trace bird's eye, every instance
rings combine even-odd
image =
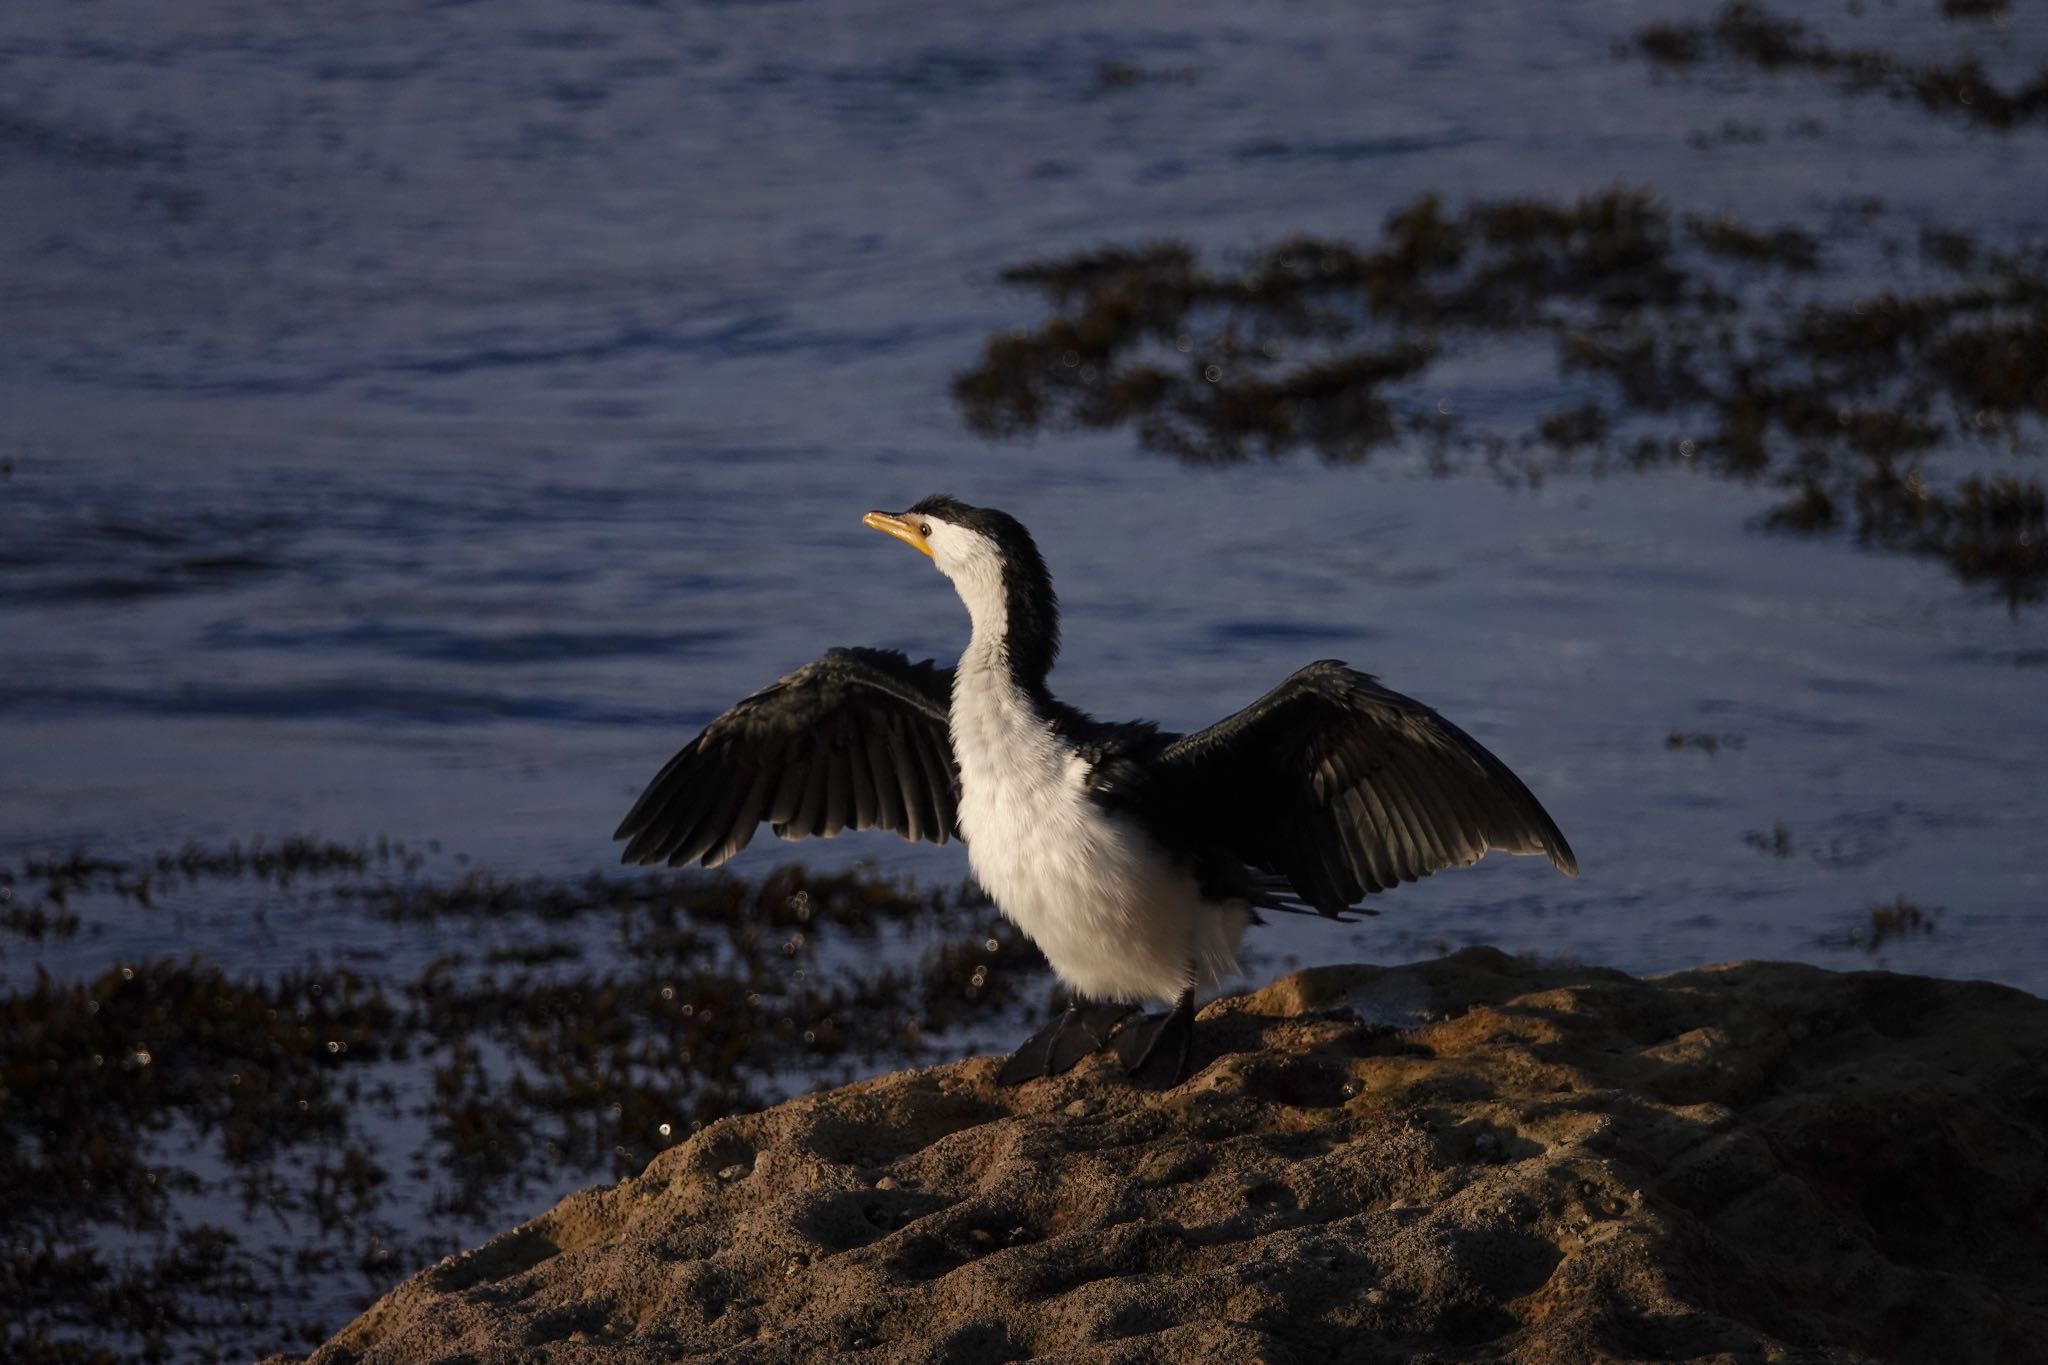
[[[931,534],[931,525],[927,522],[921,522],[917,528],[919,535],[928,538]]]

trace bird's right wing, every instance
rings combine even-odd
[[[1521,781],[1493,754],[1430,708],[1332,660],[1311,664],[1235,715],[1168,745],[1158,763],[1181,808],[1178,819],[1209,843],[1286,880],[1302,901],[1335,917],[1366,894],[1476,860],[1488,849],[1545,854],[1561,871],[1576,874],[1576,860],[1562,833]]]
[[[837,834],[842,828],[896,830],[909,839],[944,844],[957,833],[958,781],[947,724],[953,671],[888,650],[848,648],[833,650],[740,702],[714,720],[655,776],[613,836],[627,841],[623,862],[715,867],[745,848],[764,819],[784,838]]]

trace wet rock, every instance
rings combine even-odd
[[[900,1073],[717,1122],[616,1186],[579,1193],[530,1223],[401,1285],[312,1356],[321,1365],[442,1358],[555,1360],[796,1359],[872,1350],[886,1360],[1230,1360],[2031,1359],[2048,1330],[2048,1002],[1997,986],[1759,962],[1643,978],[1474,950],[1405,968],[1317,968],[1205,1010],[1191,1080],[1166,1092],[1135,1090],[1100,1056],[1063,1078],[998,1090],[993,1057]],[[754,1153],[751,1180],[721,1180],[736,1151]]]

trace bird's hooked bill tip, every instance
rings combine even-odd
[[[879,511],[872,510],[863,515],[862,522],[865,526],[882,531],[903,541],[928,556],[932,553],[927,541],[914,520]]]

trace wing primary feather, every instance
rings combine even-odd
[[[648,783],[615,832],[614,839],[627,838],[646,829],[663,806],[674,798],[674,785],[699,752],[703,738],[700,734],[677,752]]]
[[[1468,852],[1472,861],[1481,857],[1490,846],[1517,852],[1523,851],[1527,841],[1526,820],[1512,802],[1495,786],[1481,784],[1491,782],[1493,775],[1483,767],[1459,774],[1458,780],[1448,780],[1440,784],[1441,795],[1456,813],[1467,836]]]
[[[696,862],[725,839],[741,806],[747,800],[755,774],[751,765],[742,760],[735,770],[724,775],[726,782],[720,798],[667,855],[669,866],[677,867]]]
[[[1367,879],[1360,875],[1352,860],[1350,842],[1337,827],[1335,822],[1326,815],[1318,822],[1321,826],[1321,838],[1337,877],[1335,885],[1339,898],[1347,908],[1364,893]]]
[[[854,806],[848,754],[842,745],[835,742],[826,755],[826,770],[827,782],[825,803],[821,813],[822,825],[820,833],[826,837],[834,836],[854,818]]]
[[[804,795],[796,816],[789,824],[796,837],[815,835],[822,831],[830,755],[822,752],[815,755],[810,767]]]
[[[941,840],[943,823],[937,793],[933,788],[929,768],[925,761],[923,747],[914,735],[907,738],[907,797],[912,804],[921,830],[921,838],[928,841]]]
[[[932,759],[923,735],[914,731],[906,736],[911,784],[918,806],[925,840],[941,843],[945,841],[947,823],[939,781],[939,771]]]
[[[1341,865],[1341,854],[1332,841],[1327,822],[1317,822],[1310,819],[1296,819],[1295,827],[1296,860],[1305,868],[1314,884],[1311,900],[1322,913],[1334,913],[1325,906],[1347,906],[1356,896],[1348,893],[1347,876]],[[1315,827],[1317,823],[1325,825],[1320,830]]]
[[[1360,823],[1358,832],[1380,890],[1386,890],[1398,884],[1401,879],[1392,845],[1393,822],[1379,793],[1368,784],[1351,789],[1350,795],[1356,804]]]
[[[923,767],[911,751],[911,741],[892,723],[887,734],[891,755],[891,765],[906,812],[904,832],[910,839],[919,840],[927,837],[935,822],[928,813],[929,807],[923,793]]]
[[[1386,772],[1405,787],[1413,818],[1421,827],[1421,836],[1425,841],[1425,863],[1416,876],[1427,876],[1458,862],[1458,830],[1445,828],[1449,818],[1438,807],[1426,775],[1419,771],[1412,755],[1401,755],[1401,760],[1386,766]]]
[[[1432,752],[1418,767],[1420,774],[1429,784],[1433,798],[1466,837],[1467,843],[1476,841],[1483,852],[1488,830],[1508,809],[1494,783],[1493,774],[1469,747],[1454,744]]]
[[[651,851],[662,839],[666,826],[657,829],[651,820],[643,819],[635,825],[630,834],[622,834],[628,841],[622,853],[622,861],[631,864],[642,864],[657,860]]]
[[[1567,841],[1546,813],[1543,824],[1548,834],[1544,842],[1544,850],[1549,859],[1558,869],[1571,876],[1578,876],[1579,866],[1574,852]]]
[[[1411,798],[1391,767],[1384,767],[1374,777],[1373,788],[1381,797],[1389,822],[1389,845],[1400,880],[1407,881],[1425,875],[1428,863],[1428,842],[1412,809]]]
[[[1364,805],[1355,789],[1341,794],[1338,802],[1331,810],[1333,832],[1361,889],[1366,892],[1384,889],[1373,865],[1369,840],[1363,837]]]
[[[1368,782],[1349,789],[1359,823],[1357,831],[1381,889],[1393,886],[1401,880],[1400,867],[1403,861],[1400,831],[1393,818],[1383,793]]]
[[[880,827],[901,832],[906,828],[902,792],[890,755],[888,738],[884,731],[885,721],[868,726],[865,736],[869,771],[877,804],[876,819]]]
[[[1426,759],[1419,756],[1408,765],[1407,776],[1437,831],[1440,853],[1446,865],[1468,865],[1483,855],[1486,845],[1480,829],[1459,813],[1446,794],[1463,774],[1444,762],[1447,755],[1433,753]]]
[[[701,752],[691,754],[692,763],[681,767],[671,766],[667,780],[669,787],[660,803],[652,805],[640,831],[629,843],[624,857],[629,861],[643,863],[664,861],[677,843],[686,838],[717,802],[720,795],[713,764],[703,760]]]
[[[1543,852],[1559,870],[1573,876],[1579,874],[1577,860],[1567,840],[1542,805],[1514,773],[1489,754],[1489,772],[1495,797],[1515,815],[1524,832],[1526,852]]]
[[[955,819],[950,747],[941,752],[936,741],[927,736],[920,738],[917,748],[925,776],[934,822],[930,836],[935,843],[942,844],[949,842]]]
[[[1316,772],[1317,796],[1328,804],[1344,791],[1356,787],[1365,775],[1365,747],[1358,736],[1348,736],[1332,746]]]
[[[1552,819],[1522,781],[1496,757],[1480,749],[1489,795],[1506,816],[1511,816],[1523,843],[1515,851],[1545,854],[1553,864],[1568,875],[1577,876],[1578,865],[1569,844]]]
[[[789,745],[781,735],[771,735],[757,743],[752,752],[734,756],[737,761],[728,763],[726,771],[720,774],[718,780],[741,787],[748,799],[734,808],[731,820],[744,820],[744,831],[736,822],[721,832],[722,838],[711,846],[714,850],[743,833],[730,852],[704,864],[708,867],[715,866],[751,842],[754,827],[763,819],[787,769]],[[752,777],[742,781],[741,766],[751,767]]]
[[[778,835],[783,834],[783,828],[793,821],[799,809],[808,780],[810,763],[814,761],[808,754],[794,757],[784,768],[769,808],[769,820],[776,825]]]
[[[1468,863],[1477,856],[1477,852],[1468,853],[1467,840],[1461,825],[1440,795],[1440,771],[1430,765],[1429,758],[1442,763],[1443,755],[1430,752],[1428,759],[1415,754],[1399,765],[1433,838],[1435,859],[1439,866]]]
[[[1494,833],[1497,829],[1517,844],[1523,843],[1528,822],[1513,795],[1501,787],[1493,765],[1478,761],[1478,756],[1468,752],[1459,754],[1463,762],[1454,779],[1447,774],[1441,788],[1444,797],[1459,815],[1468,834],[1472,859],[1482,857],[1489,847],[1499,846],[1517,852],[1504,838],[1497,846]]]
[[[1349,884],[1349,878],[1341,866],[1341,854],[1326,841],[1312,839],[1308,845],[1308,855],[1316,869],[1317,894],[1314,902],[1319,913],[1333,917],[1339,914],[1357,899],[1358,891]]]
[[[869,766],[866,736],[856,731],[847,736],[845,753],[852,799],[852,811],[847,823],[857,830],[873,829],[878,823],[879,806],[876,788]]]
[[[755,775],[744,800],[737,805],[724,837],[703,856],[703,865],[707,868],[718,867],[748,846],[757,830],[777,776],[771,768],[763,767]]]

